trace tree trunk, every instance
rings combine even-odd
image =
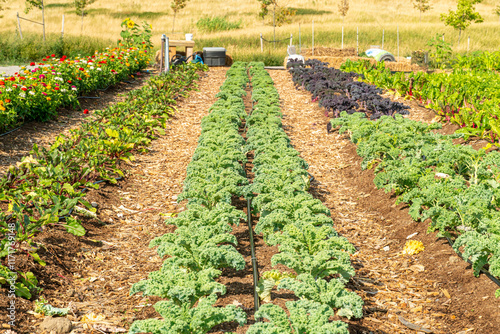
[[[178,11],[174,10],[173,25],[172,29],[172,33],[174,33],[175,22],[176,14],[176,12]]]
[[[45,26],[44,9],[44,4],[43,0],[41,2],[42,12],[42,16],[43,36],[43,40],[45,43],[46,39],[45,30]]]
[[[274,50],[276,47],[276,36],[275,32],[276,28],[275,13],[276,9],[276,3],[274,3],[273,12],[273,38]]]
[[[459,31],[458,42],[457,48],[460,46],[461,32],[462,29],[460,27]]]

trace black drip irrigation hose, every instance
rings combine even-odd
[[[497,285],[500,287],[500,280],[499,280],[495,277],[488,271],[482,268],[481,267],[480,272],[484,274],[492,281]],[[461,252],[457,250],[456,252],[462,259],[466,261],[470,264],[473,265],[472,261],[469,260],[464,258],[462,253]],[[450,245],[451,246],[453,247],[453,241],[447,235],[446,238]]]
[[[248,196],[247,201],[247,217],[249,233],[249,238],[251,250],[251,257],[253,274],[254,296],[254,312],[258,311],[260,305],[260,301],[258,293],[258,285],[259,277],[258,268],[255,250],[255,245],[253,232],[252,221],[252,217],[251,202],[252,200],[250,196]],[[245,122],[245,126],[243,130],[245,133],[247,129],[247,122]],[[252,100],[252,108],[249,115],[252,113],[254,104]],[[245,175],[248,179],[248,175],[245,169]],[[252,88],[251,84],[249,84],[248,88]],[[257,321],[259,320],[255,319]]]
[[[6,136],[7,135],[21,128],[21,127],[22,126],[18,127],[5,133],[1,134],[0,133],[0,137]]]

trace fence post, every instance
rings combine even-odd
[[[301,54],[301,31],[300,22],[299,25],[299,54]]]
[[[314,56],[314,20],[312,20],[312,56]]]
[[[342,24],[342,34],[341,45],[341,49],[343,49],[344,43],[344,27]]]
[[[292,46],[293,34],[290,34],[290,46]]]
[[[61,38],[65,37],[64,36],[64,31],[65,17],[63,13],[62,18],[62,25]]]
[[[170,62],[169,55],[169,37],[166,37],[165,50],[165,72],[168,73],[170,69],[170,65],[169,60]]]
[[[357,32],[356,39],[357,41],[356,52],[359,57],[359,27],[357,27]]]
[[[382,51],[384,49],[384,45],[385,33],[385,29],[383,29],[382,44]]]
[[[23,37],[21,27],[19,16],[19,14],[17,11],[17,19],[19,31],[20,37],[22,41]]]
[[[164,72],[163,71],[164,61],[164,56],[165,44],[166,36],[164,33],[161,38],[160,56],[160,73]]]
[[[467,49],[467,53],[469,53],[470,47],[470,35],[468,38]]]
[[[400,55],[400,47],[399,32],[399,24],[397,27],[397,56],[399,59]]]
[[[261,32],[260,37],[260,42],[261,48],[261,52],[263,52],[263,37]]]

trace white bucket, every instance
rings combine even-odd
[[[189,33],[184,35],[186,36],[185,37],[186,41],[192,41],[193,39],[193,34]]]

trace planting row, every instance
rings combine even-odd
[[[383,63],[375,65],[362,61],[354,62],[348,61],[340,67],[343,71],[360,73],[364,80],[387,90],[394,91],[397,95],[418,100],[429,108],[434,110],[447,121],[458,124],[461,128],[456,132],[464,134],[466,140],[469,136],[476,136],[489,140],[496,145],[500,145],[500,94],[500,81],[497,73],[482,69],[468,68],[464,69],[455,68],[452,73],[431,73],[419,72],[407,74],[403,73],[393,73],[385,67]]]
[[[441,135],[432,131],[441,127],[439,123],[429,125],[403,118],[397,114],[395,118],[383,117],[376,121],[370,121],[361,114],[349,115],[343,111],[339,118],[331,120],[332,128],[340,127],[339,133],[349,132],[352,142],[358,145],[357,152],[363,158],[362,169],[374,168],[376,176],[374,181],[377,187],[389,192],[393,191],[398,196],[397,203],[409,203],[409,213],[415,221],[430,221],[429,231],[439,231],[439,235],[455,238],[454,249],[458,252],[463,252],[464,259],[469,259],[473,264],[474,273],[478,275],[483,267],[488,266],[491,274],[500,277],[500,152],[496,151],[487,154],[484,149],[477,151],[467,145],[454,145],[452,140],[461,135]]]
[[[45,121],[54,117],[59,107],[68,106],[75,107],[79,105],[77,97],[99,89],[104,89],[121,81],[128,79],[149,64],[150,55],[148,49],[132,47],[126,49],[116,48],[108,49],[104,52],[98,52],[88,57],[69,59],[65,57],[57,58],[53,55],[45,58],[43,63],[31,63],[30,69],[24,68],[14,76],[0,77],[0,133],[22,122],[30,120]]]
[[[225,294],[226,288],[214,280],[221,274],[220,268],[230,267],[240,271],[246,266],[243,257],[235,250],[236,238],[230,234],[233,225],[245,219],[244,213],[231,206],[231,199],[242,196],[253,201],[253,211],[261,216],[255,232],[262,233],[267,244],[279,246],[279,253],[272,258],[272,265],[282,264],[291,269],[287,274],[274,271],[263,273],[260,288],[261,296],[269,293],[274,286],[293,291],[301,300],[287,302],[288,313],[274,304],[264,304],[255,314],[256,323],[249,327],[247,333],[348,333],[347,324],[340,321],[330,322],[329,317],[335,315],[349,317],[362,317],[362,300],[356,294],[345,289],[345,283],[354,274],[349,255],[355,251],[353,246],[333,229],[329,210],[307,192],[309,185],[307,165],[290,145],[288,138],[281,127],[279,97],[271,79],[261,63],[248,63],[248,70],[252,78],[254,110],[247,118],[242,98],[248,79],[246,64],[237,62],[227,73],[228,77],[218,94],[219,100],[210,108],[211,113],[202,120],[202,131],[198,146],[188,167],[183,191],[178,200],[188,200],[187,210],[166,222],[177,226],[177,230],[152,240],[151,246],[158,246],[159,256],[169,255],[161,269],[133,286],[130,294],[141,292],[145,295],[154,295],[167,299],[156,304],[155,308],[163,318],[137,321],[130,327],[130,333],[150,332],[155,333],[206,333],[216,325],[227,321],[237,321],[240,325],[246,323],[246,316],[242,310],[231,305],[222,308],[213,306],[219,294]],[[249,151],[255,151],[254,168],[255,180],[249,185],[243,168]],[[237,131],[245,117],[248,130],[246,143]],[[268,322],[258,322],[263,317]]]
[[[319,101],[319,105],[325,108],[325,115],[328,116],[328,112],[333,112],[334,117],[338,117],[341,111],[346,111],[350,114],[356,112],[362,112],[370,116],[371,119],[377,119],[383,115],[408,114],[409,107],[397,102],[392,102],[390,99],[381,97],[382,90],[372,85],[355,80],[361,76],[355,73],[346,73],[336,69],[328,67],[328,64],[317,60],[309,60],[305,62],[305,66],[296,66],[291,69],[292,78],[296,86],[306,89],[311,92],[312,96],[313,102]]]
[[[248,77],[245,64],[237,62],[227,72],[227,78],[217,95],[218,99],[210,109],[211,113],[201,121],[202,132],[192,159],[188,167],[183,191],[177,200],[188,200],[187,210],[166,222],[177,227],[176,231],[156,238],[149,243],[151,247],[158,247],[158,254],[162,257],[168,255],[160,270],[149,274],[148,279],[137,283],[131,288],[130,294],[141,292],[146,296],[158,296],[167,300],[158,302],[154,307],[163,319],[148,319],[134,322],[131,327],[129,333],[206,333],[220,323],[236,321],[241,325],[246,323],[246,315],[241,309],[231,305],[222,308],[213,306],[216,302],[219,294],[225,294],[227,288],[214,280],[222,274],[220,269],[229,267],[239,270],[245,269],[245,261],[234,247],[238,240],[231,234],[232,226],[247,218],[244,212],[231,205],[231,198],[243,195],[243,186],[248,183],[242,164],[247,163],[244,149],[245,142],[238,131],[245,114],[245,107],[242,97],[245,93],[244,89],[248,82]]]
[[[262,234],[266,243],[270,245],[278,245],[279,252],[271,258],[272,265],[282,264],[294,272],[282,273],[275,271],[262,273],[261,294],[267,292],[277,283],[279,289],[291,290],[300,300],[287,302],[286,306],[290,316],[280,307],[271,303],[265,304],[255,313],[255,318],[265,318],[270,322],[257,322],[249,328],[248,333],[348,333],[347,324],[340,321],[329,322],[330,316],[337,315],[349,318],[362,316],[362,300],[356,293],[345,290],[345,284],[355,273],[350,261],[350,256],[356,249],[343,237],[339,236],[334,229],[329,209],[307,192],[310,180],[307,171],[308,165],[291,145],[288,137],[282,128],[279,95],[262,63],[250,63],[253,90],[252,99],[255,104],[252,114],[247,119],[248,130],[247,137],[247,151],[254,151],[255,157],[253,161],[255,177],[247,192],[256,196],[252,203],[253,211],[260,215],[255,231]]]
[[[175,110],[175,100],[177,96],[184,95],[198,77],[197,71],[203,67],[190,66],[150,79],[143,88],[129,93],[125,101],[111,106],[104,110],[96,111],[91,120],[82,124],[80,128],[71,130],[68,135],[59,135],[49,148],[34,146],[29,155],[15,166],[11,166],[6,174],[0,180],[0,204],[3,208],[0,212],[0,257],[5,265],[0,265],[0,284],[17,281],[15,294],[31,299],[31,294],[38,291],[36,278],[30,273],[13,272],[10,263],[10,254],[22,250],[41,265],[46,265],[37,253],[39,246],[33,239],[36,235],[49,226],[59,226],[64,228],[70,233],[81,236],[86,233],[77,215],[87,216],[95,218],[95,210],[84,198],[84,190],[90,188],[98,189],[98,182],[106,181],[117,183],[116,179],[124,176],[124,162],[134,161],[134,154],[146,151],[151,140],[164,133],[165,122]]]

